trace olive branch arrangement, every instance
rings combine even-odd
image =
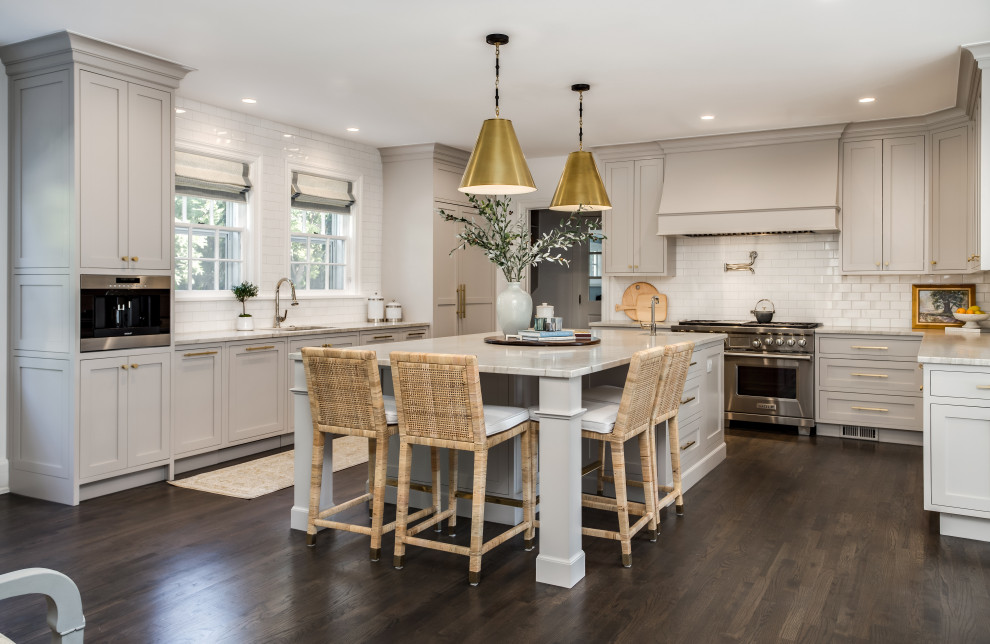
[[[444,220],[463,224],[465,228],[456,236],[462,241],[451,253],[470,245],[481,249],[492,263],[500,268],[508,282],[520,282],[527,266],[534,266],[541,262],[547,261],[569,266],[569,261],[560,253],[594,238],[605,239],[597,229],[597,222],[593,219],[579,217],[580,210],[571,214],[551,230],[535,238],[531,236],[528,223],[524,221],[514,220],[509,199],[487,198],[481,199],[469,194],[470,201],[478,214],[470,219],[439,210],[439,214]]]

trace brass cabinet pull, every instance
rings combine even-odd
[[[133,363],[130,365],[132,369],[136,369],[141,365],[134,363]]]
[[[889,375],[883,374],[858,373],[853,372],[855,373],[851,373],[852,376],[866,377],[879,378],[889,378]]]
[[[395,337],[392,335],[380,335],[376,336],[373,336],[373,339],[377,340],[382,339],[392,339]]]
[[[689,367],[690,367],[694,366],[698,364],[696,361],[689,363]]]
[[[128,365],[124,364],[125,365],[121,365],[121,369],[123,370],[127,370],[128,369]]]
[[[681,451],[687,450],[687,449],[696,444],[696,441],[689,441],[689,442],[681,446],[680,447]]]
[[[276,349],[274,345],[264,345],[266,346],[252,347],[248,347],[244,350],[249,351],[260,351]]]
[[[323,349],[324,348],[333,348],[333,345],[330,343],[325,343],[321,345]]]
[[[203,356],[214,355],[219,352],[214,350],[212,351],[205,351],[201,352],[185,353],[183,357],[196,357]]]
[[[136,256],[133,256],[129,259],[133,262],[136,262],[140,259]]]
[[[684,400],[682,400],[680,404],[683,405],[687,404],[695,400],[696,398],[695,396],[691,396]]]
[[[880,267],[881,265],[881,261],[880,263],[879,261],[875,263],[877,267]]]
[[[128,261],[128,257],[126,256],[122,256],[121,259],[123,261]]]
[[[889,350],[889,347],[885,346],[879,346],[857,345],[852,345],[851,348],[856,349],[860,349],[883,350]]]
[[[931,262],[932,265],[936,265],[937,263],[937,261],[933,260]]]
[[[990,389],[990,385],[977,385],[977,389]]]
[[[869,411],[885,412],[889,412],[889,410],[885,408],[871,407],[854,406],[850,407],[854,410]]]

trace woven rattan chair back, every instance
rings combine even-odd
[[[479,444],[485,441],[486,436],[477,357],[472,355],[459,355],[393,352],[390,357],[394,389],[399,417],[400,432],[409,436]]]
[[[693,342],[688,341],[669,345],[664,349],[665,365],[657,394],[655,422],[662,422],[677,413],[681,404],[687,374],[695,346]]]
[[[306,376],[314,429],[325,432],[366,435],[370,432],[384,432],[386,427],[385,413],[378,366],[375,351],[366,350],[305,347],[301,349]]]
[[[613,433],[619,438],[631,434],[637,429],[649,424],[653,415],[657,392],[657,383],[661,380],[665,354],[663,346],[639,351],[632,356],[619,407]]]

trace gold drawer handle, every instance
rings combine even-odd
[[[890,375],[882,374],[858,373],[851,373],[852,376],[866,377],[881,378],[888,378]]]
[[[856,345],[852,345],[851,348],[856,349],[862,349],[883,350],[887,350],[890,348],[886,346],[872,346]]]
[[[218,351],[205,351],[201,352],[185,353],[183,357],[196,357],[203,356],[214,355],[218,353]]]
[[[411,332],[407,334],[410,336],[421,336],[425,334],[425,332]]]
[[[244,350],[248,351],[260,351],[276,349],[274,345],[264,345],[266,346],[253,347],[249,347]]]
[[[136,256],[133,256],[129,259],[133,262],[136,262],[140,259]]]
[[[695,400],[697,398],[693,396],[681,401],[680,405],[685,405]]]
[[[333,345],[330,343],[325,343],[321,345],[323,349],[324,348],[333,348]]]
[[[979,385],[978,384],[977,389],[990,389],[990,385]]]
[[[373,339],[377,340],[380,339],[390,339],[395,337],[392,335],[381,335],[379,336],[373,336]]]
[[[689,442],[681,446],[680,447],[681,451],[687,450],[687,449],[696,444],[696,441],[689,441]]]
[[[850,407],[854,410],[869,411],[885,412],[889,412],[889,410],[885,408],[871,407],[854,406]]]
[[[690,367],[694,366],[698,364],[696,361],[689,363],[689,367]]]
[[[122,256],[121,259],[123,261],[128,261],[128,257],[126,256]]]
[[[129,366],[133,369],[137,369],[140,365],[135,363],[133,363]]]
[[[125,365],[121,365],[121,369],[123,370],[127,370],[128,369],[128,365],[124,364]]]

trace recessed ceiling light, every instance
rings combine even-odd
[[[712,120],[716,117],[713,115],[703,115],[699,118],[701,118],[701,120]]]
[[[359,128],[355,127],[350,127],[346,128],[346,131],[351,132],[358,132],[359,130]]]
[[[253,98],[241,98],[242,102],[245,103],[249,104],[253,104],[257,103],[257,100]]]
[[[181,114],[186,113],[186,110],[181,108],[175,108],[175,113],[177,114]]]
[[[875,97],[864,97],[859,99],[858,98],[858,102],[863,103],[871,103],[876,101]]]

